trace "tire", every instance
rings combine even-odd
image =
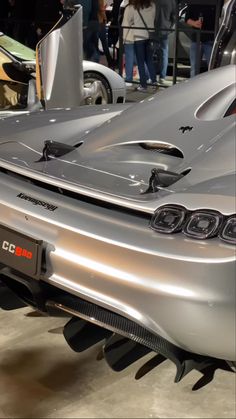
[[[108,82],[105,77],[98,73],[94,71],[87,71],[89,72],[84,72],[84,85],[85,87],[89,87],[93,82],[97,81],[101,82],[100,83],[101,88],[96,96],[97,97],[90,97],[85,99],[84,104],[96,105],[97,104],[107,104],[112,103],[112,91],[110,86]]]

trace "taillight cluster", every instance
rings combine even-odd
[[[225,216],[218,212],[213,210],[207,209],[202,210],[190,211],[183,207],[171,205],[167,205],[158,209],[153,216],[151,222],[151,228],[161,233],[168,234],[182,232],[187,236],[197,239],[205,240],[206,239],[218,236],[225,241],[232,244],[236,244],[236,215],[229,216]]]

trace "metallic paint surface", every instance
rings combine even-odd
[[[60,27],[53,30],[40,42],[38,49],[42,87],[44,95],[45,105],[46,109],[57,107],[65,107],[69,106],[74,107],[79,106],[83,97],[83,73],[82,62],[83,58],[82,37],[82,7],[80,7],[70,19],[70,20]]]

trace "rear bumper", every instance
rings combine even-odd
[[[125,87],[121,87],[123,88],[113,89],[112,92],[112,103],[114,104],[125,103],[126,97]]]
[[[44,241],[45,250],[46,270],[40,279],[44,282],[70,293],[127,318],[153,333],[162,337],[177,346],[191,352],[229,360],[235,360],[235,252],[233,247],[221,243],[216,239],[200,242],[185,238],[181,235],[169,236],[160,235],[150,229],[148,219],[136,215],[100,207],[87,202],[76,201],[48,191],[43,191],[32,185],[22,184],[16,179],[11,179],[4,175],[0,175],[0,222],[12,229]],[[19,200],[17,196],[20,192],[27,193],[31,196],[44,200],[58,207],[56,211],[51,212],[42,207],[34,205],[28,201]]]

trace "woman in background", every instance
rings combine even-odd
[[[130,0],[123,0],[120,7],[121,7],[122,13],[123,15],[122,24],[125,28],[123,30],[123,38],[125,57],[125,79],[127,88],[132,86],[133,78],[133,70],[134,64],[136,61],[134,49],[134,32],[132,28],[131,27],[127,28],[129,25],[128,17],[129,15],[128,11],[126,10],[128,5],[130,4]]]
[[[156,11],[156,7],[153,0],[130,0],[130,4],[126,7],[126,18],[127,26],[132,27],[133,25],[134,49],[135,51],[140,79],[140,85],[137,89],[138,91],[145,92],[147,91],[147,78],[145,69],[145,65],[146,65],[152,84],[156,88],[157,84],[156,79],[156,74],[155,67],[153,61],[153,52],[151,44],[149,37],[149,33],[152,29],[152,27],[154,32],[154,23]],[[142,28],[140,29],[134,29],[136,28]]]

